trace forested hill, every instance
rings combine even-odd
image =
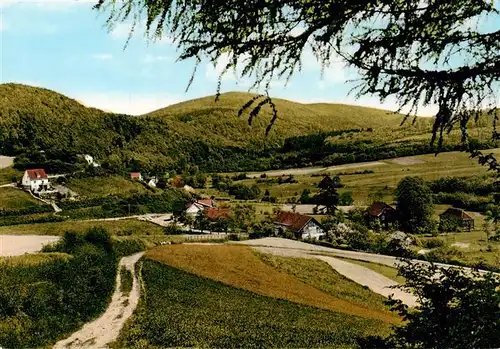
[[[301,104],[278,99],[274,100],[278,109],[279,119],[269,136],[265,137],[265,129],[271,117],[270,107],[263,107],[251,127],[247,123],[248,112],[237,118],[238,110],[254,96],[246,93],[225,93],[216,104],[213,96],[185,102],[141,116],[118,115],[87,107],[58,93],[45,89],[16,84],[0,84],[0,153],[7,155],[29,154],[41,150],[57,154],[61,151],[73,153],[88,153],[97,158],[104,166],[116,171],[139,170],[150,172],[161,172],[167,169],[176,169],[192,163],[207,171],[243,171],[273,169],[293,166],[322,165],[385,157],[413,152],[429,152],[428,144],[431,119],[421,119],[414,125],[399,126],[403,116],[380,110],[353,106],[328,104]],[[414,147],[421,144],[423,148]]]
[[[180,129],[184,132],[202,137],[207,136],[227,145],[242,146],[252,143],[261,143],[265,145],[280,146],[286,138],[336,130],[360,129],[399,128],[404,116],[396,114],[385,110],[340,104],[303,104],[276,98],[272,98],[277,108],[279,118],[271,130],[269,136],[265,138],[265,131],[272,117],[271,107],[267,105],[263,106],[251,125],[248,124],[248,115],[261,99],[257,100],[241,117],[237,117],[239,109],[254,97],[254,94],[237,92],[223,93],[217,103],[213,96],[188,101],[173,105],[150,113],[145,115],[166,119],[173,122]],[[422,120],[428,129],[430,120]]]

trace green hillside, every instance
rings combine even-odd
[[[272,111],[268,104],[264,106],[251,125],[248,125],[248,116],[253,107],[248,108],[241,117],[237,117],[239,109],[255,96],[254,94],[237,92],[230,92],[221,95],[217,103],[213,96],[187,101],[147,114],[148,116],[161,117],[173,122],[178,127],[188,134],[212,139],[212,141],[234,146],[240,146],[262,142],[266,144],[279,145],[285,138],[329,131],[368,128],[401,128],[402,115],[383,110],[363,107],[338,104],[302,104],[280,99],[273,99],[278,111],[279,118],[267,138],[264,133],[272,117]],[[430,130],[429,120],[421,119],[416,127],[412,127],[413,131],[420,130]],[[253,106],[258,104],[259,99]]]
[[[251,127],[247,124],[250,108],[238,119],[238,110],[255,95],[233,92],[222,94],[218,103],[213,96],[184,102],[141,116],[132,116],[109,113],[93,108],[88,108],[76,101],[50,90],[16,84],[0,84],[0,154],[11,155],[27,154],[18,164],[40,166],[47,162],[46,158],[52,157],[57,166],[61,158],[76,159],[75,154],[87,153],[92,155],[107,168],[114,172],[137,170],[160,173],[181,169],[188,164],[198,165],[202,170],[213,172],[263,170],[314,165],[326,165],[432,152],[428,145],[432,119],[421,118],[414,124],[409,123],[400,126],[403,117],[383,110],[337,104],[301,104],[279,99],[274,99],[280,117],[267,138],[265,130],[271,118],[270,106],[264,106]],[[478,127],[473,131],[484,147],[496,146],[486,142],[492,130]],[[457,134],[451,138],[448,150],[452,150],[459,140]],[[37,150],[45,150],[45,158],[36,158]]]

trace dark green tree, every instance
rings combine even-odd
[[[433,264],[424,264],[407,261],[401,265],[399,272],[406,280],[403,289],[414,294],[419,304],[415,309],[411,309],[399,301],[391,301],[393,308],[406,320],[404,325],[395,328],[393,334],[386,340],[380,339],[362,343],[362,347],[373,348],[427,348],[431,349],[446,348],[497,348],[500,344],[500,294],[500,278],[492,273],[481,273],[477,271],[458,268],[440,268]]]
[[[418,233],[430,226],[432,221],[433,206],[432,203],[432,194],[426,183],[420,177],[406,177],[400,181],[396,190],[397,204],[400,226],[404,230],[413,233]]]
[[[333,178],[325,176],[322,181],[318,184],[319,192],[315,198],[316,204],[325,206],[329,215],[334,212],[339,202],[339,195],[337,189],[341,187],[340,178],[337,176]]]

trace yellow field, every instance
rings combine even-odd
[[[272,297],[352,315],[356,315],[365,318],[376,319],[388,323],[397,323],[401,320],[387,310],[374,309],[363,304],[333,296],[301,281],[297,278],[285,272],[280,271],[259,259],[249,247],[241,246],[213,245],[209,246],[193,245],[171,245],[156,248],[146,253],[146,258],[161,262],[190,273],[216,280],[231,286],[247,290],[258,294]]]

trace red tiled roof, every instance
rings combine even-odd
[[[453,216],[463,220],[474,220],[474,218],[472,217],[463,210],[458,208],[450,207],[443,213],[439,216],[444,216],[448,215],[449,216]]]
[[[45,179],[49,178],[48,177],[44,169],[33,169],[29,170],[26,170],[27,173],[30,180]]]
[[[200,204],[207,207],[215,207],[215,202],[213,200],[209,199],[199,199],[201,200],[197,200],[196,203]]]
[[[131,172],[130,174],[131,178],[140,178],[140,172]]]
[[[290,229],[294,231],[299,231],[313,218],[308,216],[293,212],[289,212],[281,211],[275,219],[275,223],[286,226]]]
[[[393,212],[396,210],[391,206],[383,202],[373,202],[372,205],[370,205],[368,209],[368,213],[372,216],[376,217],[380,216],[383,212],[385,210],[387,210]]]
[[[228,208],[207,208],[204,212],[206,213],[205,214],[210,220],[215,221],[221,219],[226,219],[230,217],[230,209]]]

